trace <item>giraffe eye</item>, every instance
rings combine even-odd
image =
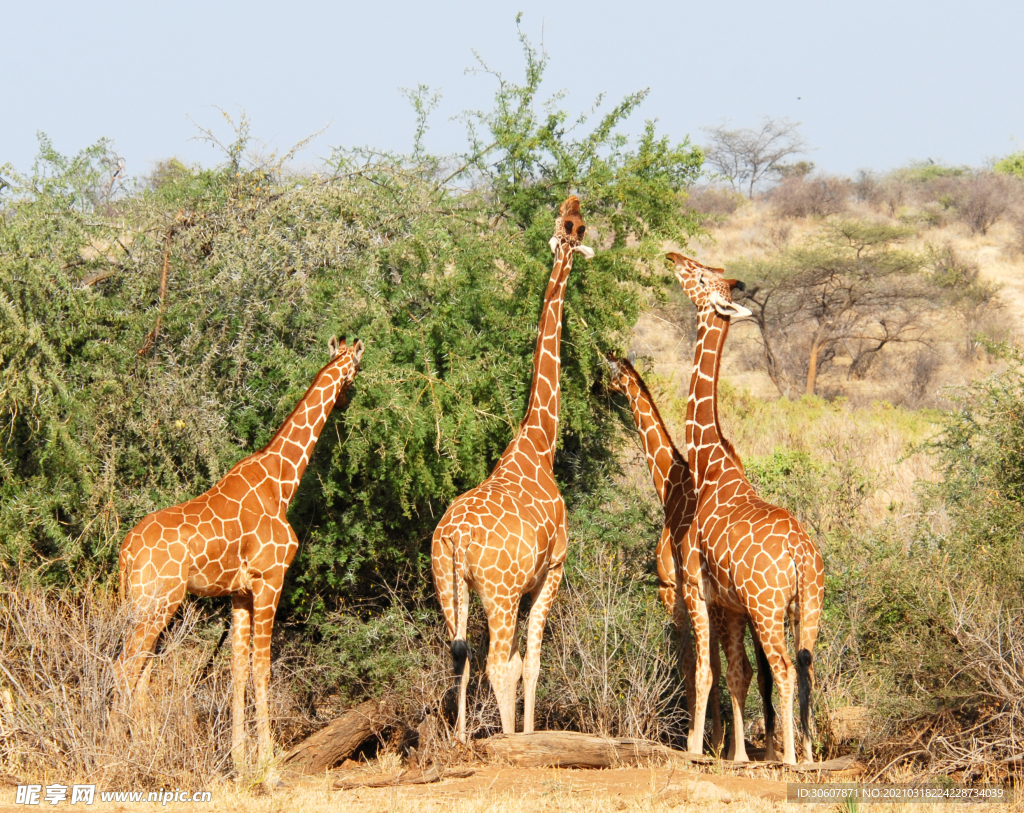
[[[585,225],[581,224],[578,229],[578,234],[581,239],[584,235],[586,229]]]
[[[571,221],[566,221],[564,225],[565,230],[567,234],[571,235],[573,231],[573,225]]]

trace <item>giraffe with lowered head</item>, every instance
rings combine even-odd
[[[251,654],[257,723],[259,763],[266,764],[274,756],[268,705],[271,632],[287,569],[296,553],[299,542],[285,515],[332,408],[354,379],[364,350],[358,339],[351,347],[332,338],[329,345],[332,360],[318,373],[310,387],[266,447],[237,463],[214,487],[189,501],[149,514],[127,535],[120,550],[119,565],[122,597],[130,602],[134,624],[119,661],[125,698],[131,706],[146,690],[157,639],[188,591],[201,596],[232,596],[232,761],[240,773],[245,763],[244,703]]]
[[[560,345],[564,296],[575,253],[591,258],[594,251],[581,243],[586,229],[577,197],[571,196],[561,205],[550,244],[555,258],[542,305],[527,412],[516,435],[501,456],[490,476],[479,486],[463,494],[451,504],[435,530],[432,541],[432,575],[447,626],[459,695],[456,737],[466,742],[466,698],[469,670],[467,634],[470,588],[479,593],[487,619],[489,632],[487,674],[497,700],[503,732],[515,732],[516,689],[521,676],[524,684],[524,733],[534,730],[534,705],[540,666],[540,651],[545,623],[561,580],[568,544],[565,507],[552,471],[558,434],[560,394]],[[520,654],[516,636],[518,610],[523,594],[531,594],[525,660]]]
[[[673,252],[668,255],[680,284],[699,312],[699,329],[687,411],[686,438],[688,460],[698,494],[698,508],[687,539],[688,556],[701,557],[702,563],[686,567],[688,579],[683,592],[697,640],[697,706],[688,744],[690,752],[699,752],[708,693],[711,683],[708,605],[721,608],[725,624],[719,628],[727,653],[735,650],[749,620],[779,689],[783,724],[783,762],[796,764],[793,718],[793,695],[798,683],[804,761],[813,761],[810,725],[810,692],[813,679],[812,658],[822,607],[824,588],[823,557],[797,520],[788,511],[761,500],[747,479],[731,444],[723,437],[718,419],[717,389],[722,353],[732,318],[750,315],[750,311],[732,301],[732,289],[742,284],[726,278],[722,269],[710,268]],[[743,702],[749,682],[740,664],[728,661],[727,680],[732,700],[735,729],[742,732]],[[788,615],[793,625],[797,668],[788,656],[784,624]],[[741,733],[736,740],[735,760],[746,761],[745,745]]]
[[[685,683],[689,713],[692,721],[695,709],[695,682],[696,662],[686,606],[682,599],[683,569],[689,558],[691,564],[700,565],[699,557],[686,557],[684,547],[697,507],[697,497],[686,456],[677,449],[649,389],[629,359],[608,358],[610,373],[608,389],[626,396],[640,435],[648,466],[665,513],[663,529],[656,548],[656,562],[660,599],[671,617],[679,638],[681,671]],[[760,691],[764,702],[767,750],[766,759],[773,759],[774,716],[771,701],[771,675],[755,637]],[[718,685],[720,666],[718,629],[725,623],[725,616],[717,605],[709,608],[711,666],[714,686]],[[717,750],[722,747],[723,735],[718,694],[713,690],[710,696],[712,715],[712,747]],[[739,648],[727,653],[727,659],[739,661],[744,671],[745,685],[749,685],[752,671],[740,636],[731,642]],[[726,758],[733,759],[740,731],[734,731]]]

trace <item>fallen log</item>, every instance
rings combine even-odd
[[[413,785],[428,784],[451,778],[466,778],[475,774],[475,770],[465,769],[446,771],[439,771],[436,767],[432,767],[429,771],[425,772],[418,770],[405,771],[399,774],[366,781],[340,780],[334,783],[333,787],[337,790],[347,790],[365,788],[373,788],[388,787],[400,785]]]
[[[663,762],[672,760],[698,764],[716,764],[723,770],[740,771],[756,768],[781,768],[799,773],[820,773],[844,771],[854,766],[854,756],[846,756],[823,762],[787,766],[780,762],[754,762],[738,763],[709,756],[689,754],[654,742],[639,739],[602,737],[575,732],[542,731],[529,734],[496,735],[475,744],[489,760],[499,760],[521,767],[604,768]]]
[[[653,742],[639,739],[602,737],[575,732],[544,731],[530,734],[502,734],[493,736],[475,744],[490,759],[502,760],[518,767],[604,768],[628,765],[646,764],[652,760],[663,762],[672,759],[704,764],[714,762],[714,758],[688,754]]]
[[[376,701],[366,701],[350,710],[295,746],[282,760],[282,768],[292,772],[309,775],[325,772],[353,754],[364,742],[383,727],[377,718],[378,708]]]

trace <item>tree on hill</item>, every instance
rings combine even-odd
[[[820,372],[838,356],[848,357],[847,378],[863,378],[886,349],[899,345],[930,343],[936,312],[949,304],[978,298],[980,282],[975,278],[962,277],[963,286],[949,286],[945,277],[931,273],[922,256],[897,247],[909,234],[905,228],[864,221],[843,220],[827,223],[814,239],[765,259],[741,264],[736,274],[747,283],[744,304],[751,309],[764,353],[767,372],[781,394],[815,394]]]
[[[792,168],[786,164],[787,160],[806,151],[807,145],[798,132],[798,124],[783,118],[766,117],[759,128],[730,129],[724,125],[703,129],[711,141],[706,149],[706,161],[739,192],[745,185],[747,197],[753,197],[755,186],[772,177],[781,177],[790,172],[794,174],[806,174],[814,165],[801,162]]]

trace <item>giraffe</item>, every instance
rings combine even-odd
[[[697,508],[697,497],[687,459],[676,447],[645,383],[629,360],[610,357],[608,361],[611,372],[608,389],[625,395],[641,436],[649,469],[665,512],[664,526],[656,550],[657,571],[661,601],[672,618],[680,641],[680,670],[684,678],[690,719],[694,718],[696,661],[692,641],[689,635],[689,619],[680,587],[685,577],[681,569],[688,560],[683,548]],[[774,760],[774,711],[771,701],[772,677],[755,634],[755,650],[758,662],[758,681],[765,712],[766,759]],[[716,605],[709,607],[712,685],[717,687],[720,676],[719,631],[725,623],[724,612]],[[712,749],[719,750],[724,745],[718,693],[712,690],[710,697],[712,713]],[[741,645],[728,654],[728,659],[738,660],[743,669],[745,685],[749,685],[753,673],[740,636],[737,642]],[[742,737],[742,728],[735,728],[725,758],[734,760],[737,737]],[[743,470],[738,455],[732,459]]]
[[[232,760],[239,775],[245,764],[244,702],[251,650],[260,764],[265,764],[274,756],[268,705],[271,632],[287,569],[298,549],[298,540],[285,515],[330,412],[358,372],[364,345],[358,340],[350,347],[334,338],[329,343],[331,361],[320,370],[310,387],[266,447],[234,465],[216,485],[192,500],[148,514],[126,537],[120,550],[119,567],[122,598],[130,603],[134,625],[119,660],[121,688],[129,706],[142,697],[148,683],[157,639],[188,591],[201,596],[232,596]]]
[[[629,359],[620,359],[610,356],[607,360],[610,370],[607,389],[625,395],[640,435],[647,464],[664,511],[664,525],[656,547],[656,566],[660,600],[671,618],[679,640],[680,654],[679,668],[685,684],[687,702],[690,718],[694,715],[695,679],[696,662],[687,613],[678,585],[681,574],[679,568],[684,561],[682,545],[696,512],[697,498],[687,461],[674,444],[649,390]],[[721,749],[723,735],[717,693],[712,692],[712,748]],[[717,686],[721,660],[717,655],[716,629],[712,624],[711,635],[713,683]]]
[[[501,456],[490,476],[479,486],[461,495],[451,504],[432,535],[432,575],[446,623],[459,693],[456,737],[466,743],[466,697],[469,669],[467,635],[470,587],[480,595],[490,631],[486,671],[497,701],[504,733],[514,733],[516,690],[521,676],[524,684],[524,733],[534,730],[535,697],[540,665],[540,648],[546,619],[561,581],[568,543],[565,507],[552,471],[558,434],[560,391],[560,346],[563,300],[575,253],[589,259],[594,251],[581,243],[585,230],[577,197],[571,196],[561,205],[550,245],[555,256],[542,307],[527,412],[514,438]],[[528,622],[525,660],[521,657],[515,634],[519,603],[526,592],[533,598]]]
[[[732,445],[722,436],[717,414],[717,388],[722,352],[732,317],[750,316],[750,311],[732,301],[731,289],[742,284],[725,278],[723,269],[707,267],[673,252],[668,257],[686,294],[699,310],[699,329],[687,411],[686,438],[688,460],[698,494],[697,513],[686,540],[688,556],[701,562],[688,561],[684,597],[697,640],[697,708],[687,748],[698,753],[711,680],[708,605],[721,608],[725,624],[719,628],[728,654],[740,647],[748,616],[780,694],[783,728],[783,762],[796,764],[792,700],[798,682],[804,760],[813,761],[810,727],[810,692],[813,679],[812,658],[822,606],[824,587],[824,568],[820,552],[790,512],[761,500],[745,476]],[[743,702],[749,682],[739,664],[728,660],[727,677],[737,731],[742,731]],[[787,651],[784,624],[787,614],[792,621],[797,655],[795,672]],[[735,760],[747,761],[743,736],[736,737]]]

